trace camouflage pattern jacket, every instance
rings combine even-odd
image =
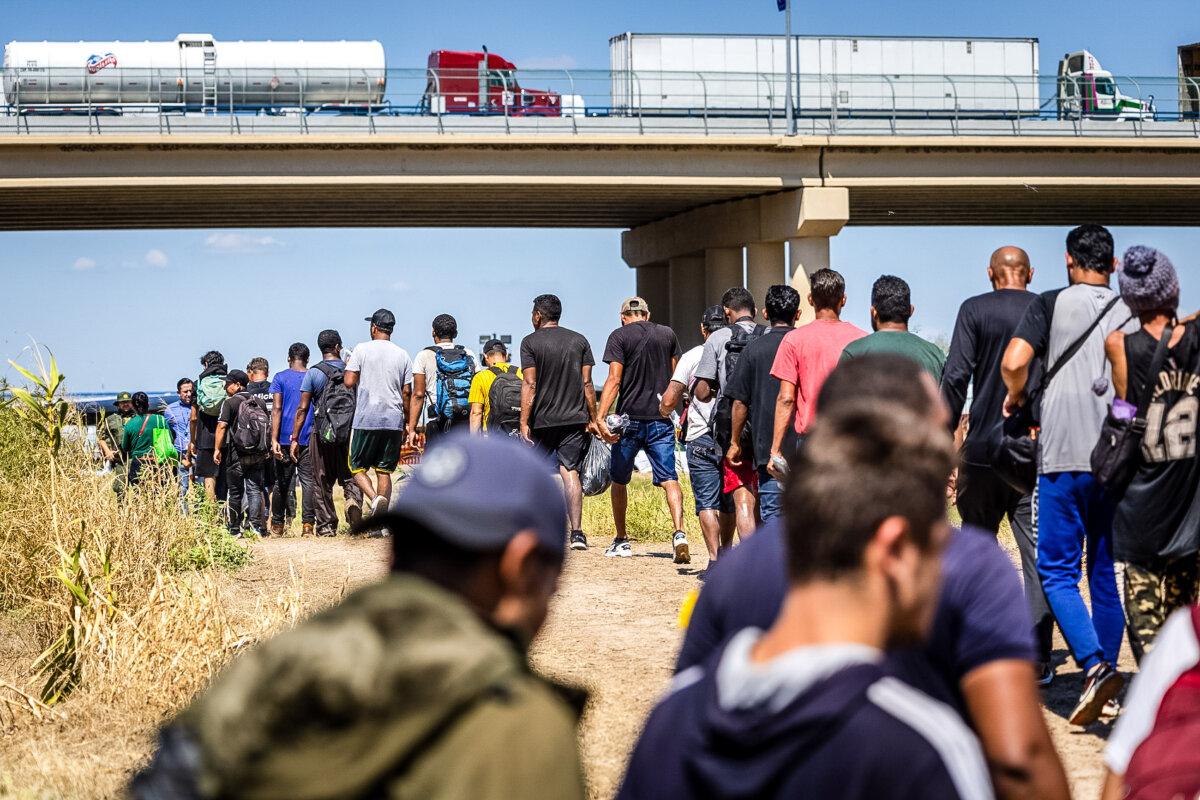
[[[162,746],[152,763],[130,786],[136,798],[237,798],[301,800],[323,798],[583,798],[584,788],[575,733],[582,699],[531,673],[524,654],[507,638],[485,623],[457,597],[412,575],[397,575],[353,593],[344,602],[240,657],[223,671],[211,688],[162,732]]]

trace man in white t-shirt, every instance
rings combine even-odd
[[[715,562],[720,548],[731,545],[734,528],[733,505],[731,496],[723,492],[722,459],[724,455],[713,440],[710,423],[715,404],[714,398],[704,402],[691,397],[684,413],[686,454],[697,514],[711,563]],[[660,413],[667,417],[686,393],[690,394],[695,380],[695,373],[704,351],[703,343],[681,355],[660,405]],[[701,335],[707,341],[711,334],[726,327],[728,323],[723,307],[717,304],[705,310],[701,320]]]
[[[469,391],[471,382],[479,366],[479,360],[471,350],[455,343],[458,332],[457,322],[451,314],[440,314],[432,320],[432,336],[434,344],[417,352],[413,364],[414,373],[413,394],[418,400],[424,424],[426,450],[439,435],[449,432],[454,425],[468,427],[470,414]],[[445,368],[441,377],[443,400],[439,408],[439,354]]]
[[[413,368],[408,353],[389,340],[395,325],[395,316],[388,309],[379,309],[369,318],[371,339],[354,347],[345,367],[344,385],[357,391],[356,402],[349,446],[350,471],[364,495],[364,516],[386,510],[391,496],[391,474],[396,470],[405,439],[415,440],[415,422],[419,414],[419,398],[413,398]],[[368,477],[367,470],[375,470],[375,483]]]

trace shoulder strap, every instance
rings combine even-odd
[[[1071,344],[1047,372],[1043,381],[1042,390],[1047,389],[1052,379],[1079,350],[1104,318],[1120,299],[1119,295],[1114,295],[1084,332],[1075,340]],[[1048,320],[1048,324],[1052,324],[1052,315]]]
[[[640,354],[653,334],[653,323],[648,323],[642,338],[630,353],[623,363],[626,368],[630,366]]]
[[[1138,398],[1136,421],[1144,424],[1152,391],[1157,381],[1157,377],[1165,360],[1173,330],[1173,324],[1167,324],[1158,342],[1151,362],[1146,381]]]
[[[493,365],[488,367],[488,370],[495,374],[493,375],[499,376],[503,374],[506,374],[506,370],[503,371],[499,369],[499,367]]]
[[[139,430],[139,436],[143,434],[150,417],[149,412],[143,416],[143,422]]]

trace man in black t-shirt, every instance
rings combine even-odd
[[[1002,520],[1007,515],[1020,552],[1026,599],[1031,611],[1038,650],[1038,678],[1040,685],[1048,685],[1054,677],[1051,656],[1053,621],[1037,571],[1037,547],[1032,516],[1032,495],[1019,492],[998,476],[989,463],[988,438],[1003,419],[1003,407],[1006,391],[1001,372],[1001,360],[1017,326],[1036,295],[1026,290],[1034,275],[1027,253],[1021,248],[1010,246],[998,248],[992,255],[986,272],[994,290],[966,300],[960,308],[941,381],[941,393],[950,411],[952,433],[958,428],[970,386],[973,390],[967,433],[962,445],[956,483],[956,503],[964,524],[997,534]]]
[[[674,563],[691,563],[686,533],[682,529],[682,495],[675,466],[675,435],[673,423],[661,415],[659,405],[681,353],[676,336],[670,328],[650,321],[650,310],[644,299],[632,296],[621,305],[621,326],[610,334],[602,357],[610,368],[599,405],[603,415],[616,400],[616,413],[627,415],[630,421],[618,436],[609,430],[602,416],[599,423],[602,437],[613,445],[611,468],[612,486],[612,504],[616,535],[605,555],[609,557],[629,557],[633,554],[626,532],[627,489],[638,450],[644,450],[651,464],[654,485],[663,487],[674,526],[673,543]]]
[[[225,378],[227,398],[222,405],[216,428],[214,459],[219,466],[227,459],[226,469],[228,489],[226,514],[228,530],[233,537],[240,537],[244,528],[252,529],[260,536],[267,536],[264,509],[265,488],[264,469],[268,453],[250,455],[238,452],[229,439],[231,429],[236,427],[241,406],[251,396],[245,389],[251,382],[246,373],[240,370],[230,370]]]
[[[591,377],[594,360],[590,346],[585,337],[559,325],[562,307],[558,296],[548,294],[535,297],[532,315],[533,332],[522,340],[520,351],[523,378],[520,432],[524,440],[545,450],[554,459],[562,479],[570,531],[571,550],[587,550],[587,539],[581,528],[582,508],[582,490],[579,473],[592,439],[590,434],[596,432],[597,413],[595,391]]]
[[[793,287],[775,284],[769,288],[765,300],[763,314],[771,326],[764,334],[747,345],[728,381],[725,392],[732,400],[731,443],[725,456],[736,469],[746,459],[751,459],[758,473],[759,517],[763,523],[781,514],[782,485],[767,469],[770,457],[774,426],[775,408],[781,381],[770,374],[776,355],[785,335],[792,330],[799,315],[800,295]],[[784,452],[793,452],[795,431],[788,425],[783,444]],[[747,423],[749,423],[752,452],[744,453],[741,440]]]

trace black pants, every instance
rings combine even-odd
[[[1032,517],[1032,495],[1023,495],[1005,482],[989,467],[963,463],[959,468],[957,486],[957,506],[964,524],[997,534],[1002,520],[1007,515],[1019,550],[1022,569],[1025,595],[1032,617],[1038,660],[1048,663],[1051,659],[1052,639],[1054,621],[1043,591],[1037,569],[1037,539]]]
[[[298,447],[297,461],[292,461],[285,449],[284,459],[274,461],[275,483],[272,490],[271,511],[272,522],[277,525],[284,524],[285,516],[294,517],[296,508],[294,486],[298,475],[301,491],[301,520],[303,524],[314,524],[315,517],[311,460],[308,453],[309,445]]]
[[[265,470],[266,458],[260,457],[249,463],[245,463],[232,449],[229,454],[231,459],[226,471],[228,490],[227,502],[228,530],[233,535],[238,535],[243,529],[252,529],[260,535],[266,534],[265,519]]]
[[[338,522],[332,489],[336,483],[342,486],[346,502],[345,509],[346,521],[352,526],[361,520],[362,491],[354,481],[350,471],[348,456],[349,443],[329,444],[318,441],[315,434],[306,454],[310,465],[313,492],[316,533],[331,535],[337,531]]]
[[[469,431],[469,416],[464,415],[455,417],[442,418],[430,413],[425,428],[425,449],[429,450],[435,443],[439,439],[454,431]]]

